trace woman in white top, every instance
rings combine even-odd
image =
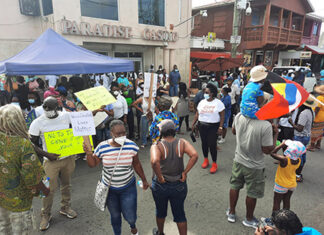
[[[111,92],[114,97],[115,97],[116,101],[116,102],[111,105],[113,105],[114,115],[114,119],[118,119],[122,121],[126,124],[127,124],[128,105],[125,99],[120,93],[118,84],[115,82],[114,81],[111,85]]]
[[[202,143],[202,148],[204,156],[204,161],[201,168],[207,168],[209,164],[208,155],[208,151],[210,151],[213,163],[209,173],[215,173],[218,167],[216,162],[217,160],[217,140],[218,134],[221,135],[224,122],[225,114],[225,107],[223,103],[217,98],[217,89],[213,84],[208,84],[204,95],[205,99],[200,102],[197,108],[197,111],[193,123],[192,127],[194,130],[197,120]]]
[[[141,148],[144,148],[147,144],[147,138],[148,130],[149,126],[153,119],[153,115],[155,110],[155,98],[152,98],[151,103],[150,110],[149,107],[149,97],[143,97],[143,96],[139,98],[131,105],[134,107],[139,111],[142,113],[140,124],[141,132],[140,134],[141,138]]]

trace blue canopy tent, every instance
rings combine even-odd
[[[76,45],[66,39],[51,29],[48,29],[34,42],[18,54],[6,60],[0,62],[0,74],[17,75],[52,75],[75,74],[105,73],[110,72],[128,72],[134,70],[134,66],[132,61],[110,57],[98,54]]]

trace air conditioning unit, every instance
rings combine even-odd
[[[19,2],[20,10],[21,14],[29,16],[40,16],[40,9],[39,0],[19,0]]]

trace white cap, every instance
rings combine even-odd
[[[293,73],[294,73],[294,70],[293,69],[289,69],[288,72],[288,74]]]
[[[251,69],[250,75],[251,75],[250,81],[255,82],[261,81],[262,80],[266,78],[268,74],[267,70],[263,65],[259,65],[254,67]]]

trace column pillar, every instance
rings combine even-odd
[[[163,48],[163,68],[165,68],[167,73],[169,73],[169,49],[165,48]]]
[[[169,58],[169,72],[173,70],[173,67],[175,63],[175,58],[174,60],[175,54],[175,49],[170,49]]]

